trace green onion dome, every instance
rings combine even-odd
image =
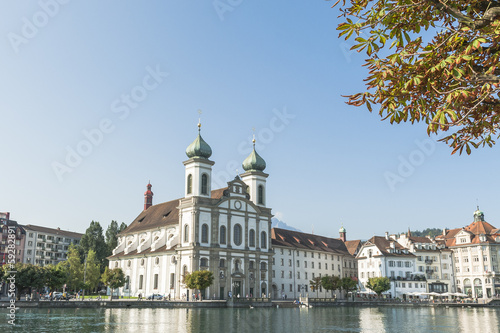
[[[346,231],[346,229],[342,226],[339,230],[340,233],[345,233]]]
[[[259,171],[263,172],[266,167],[266,163],[262,157],[256,152],[255,147],[255,140],[253,141],[254,145],[253,150],[249,156],[244,160],[242,166],[245,171]]]
[[[186,150],[186,154],[189,158],[198,157],[204,158],[207,159],[212,155],[212,151],[210,146],[205,142],[201,136],[200,132],[196,139],[188,146]],[[198,124],[199,129],[201,126],[201,124]]]

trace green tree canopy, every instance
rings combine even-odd
[[[357,284],[358,280],[355,278],[349,277],[345,277],[341,279],[340,284],[340,288],[347,293],[350,292],[357,290]]]
[[[82,287],[83,281],[83,267],[78,250],[72,243],[69,247],[67,255],[67,259],[65,262],[66,267],[68,276],[68,280],[67,284],[69,289],[74,290],[78,290]]]
[[[332,298],[333,296],[333,292],[336,290],[340,289],[341,284],[340,286],[341,279],[337,276],[332,275],[332,276],[327,275],[321,278],[321,286],[327,290],[332,292]]]
[[[200,271],[195,271],[191,273],[186,273],[184,276],[184,284],[190,289],[196,289],[201,291],[207,288],[213,283],[214,277],[212,272],[207,270]]]
[[[103,230],[98,221],[92,221],[87,229],[85,233],[82,237],[80,242],[80,246],[83,250],[84,253],[88,253],[91,249],[95,251],[97,260],[101,266],[101,271],[103,271],[104,267],[107,266],[107,260],[105,259],[108,254],[108,247],[105,241],[103,234]]]
[[[117,288],[123,287],[125,284],[125,276],[121,268],[118,268],[110,269],[106,267],[101,279],[104,284],[111,289],[111,295],[113,295],[113,290]]]
[[[389,278],[385,277],[372,277],[374,278],[369,278],[368,282],[365,286],[370,289],[376,293],[379,297],[384,292],[390,290],[391,287]]]
[[[316,277],[309,281],[310,287],[313,292],[316,291],[318,298],[318,292],[320,287],[322,283],[321,279],[320,277]]]
[[[13,268],[7,264],[2,266],[2,280],[7,283],[12,282],[8,279],[11,275],[15,278],[16,294],[17,299],[19,299],[21,294],[25,293],[29,293],[31,288],[37,289],[41,289],[46,283],[46,274],[44,268],[30,264],[16,263]],[[9,273],[9,271],[14,271],[17,273]]]
[[[68,272],[66,268],[62,265],[58,264],[59,265],[50,265],[43,267],[45,271],[45,285],[51,290],[56,290],[61,288],[67,282],[68,278]]]
[[[355,39],[352,49],[365,52],[367,56],[365,63],[369,71],[366,81],[367,91],[350,95],[347,103],[356,106],[365,105],[370,112],[376,104],[379,108],[378,112],[383,119],[393,123],[408,122],[426,122],[428,134],[446,132],[446,136],[442,139],[453,148],[452,153],[465,149],[469,155],[472,147],[491,146],[495,143],[494,138],[499,137],[500,111],[500,70],[498,66],[500,54],[500,1],[463,0],[446,1],[434,0],[342,0],[341,15],[344,21],[337,27],[342,37]]]
[[[85,287],[95,291],[99,283],[101,275],[99,262],[97,260],[95,251],[89,250],[86,258],[86,262],[84,264],[84,269]]]
[[[120,226],[119,227],[117,222],[113,220],[108,227],[105,234],[106,238],[107,252],[107,256],[111,255],[114,248],[116,248],[118,239],[118,234],[127,228],[126,224],[122,222]]]

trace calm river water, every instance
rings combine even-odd
[[[491,333],[500,332],[500,309],[466,308],[429,308],[387,307],[377,308],[342,307],[338,308],[315,308],[228,309],[49,309],[20,309],[16,316],[16,325],[13,330],[7,322],[7,315],[5,311],[0,311],[0,328],[2,332],[16,331],[21,332],[70,332],[74,333],[93,332],[138,332],[142,333],[157,332],[239,332],[375,332],[472,332]]]

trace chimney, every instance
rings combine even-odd
[[[445,228],[443,228],[443,236],[445,236],[447,232],[447,229]]]
[[[144,194],[145,199],[144,200],[144,211],[148,209],[148,208],[152,206],[153,198],[153,193],[151,190],[152,186],[149,181],[147,186],[147,190]]]
[[[385,235],[386,240],[389,240],[389,234],[386,230]]]
[[[8,222],[10,219],[10,212],[6,212],[6,218]]]

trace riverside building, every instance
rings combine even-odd
[[[447,247],[453,251],[454,265],[457,291],[464,293],[474,298],[490,298],[496,295],[500,295],[500,272],[499,268],[500,262],[500,230],[484,220],[484,213],[478,209],[474,213],[474,221],[466,227],[449,230],[445,230],[443,235],[436,237],[436,240],[443,242]]]

